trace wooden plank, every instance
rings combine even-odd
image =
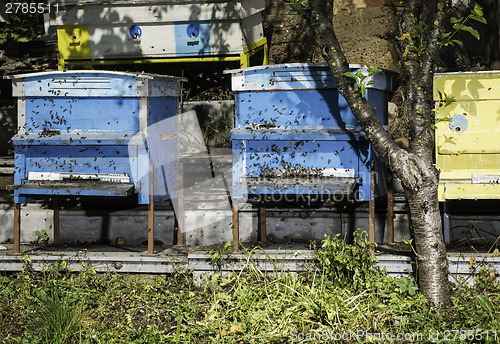
[[[0,167],[0,174],[3,174],[10,175],[14,174],[14,167]]]
[[[0,166],[14,166],[14,158],[6,157],[0,157]]]
[[[154,252],[154,167],[152,163],[150,166],[150,201],[148,205],[148,255],[152,255]]]

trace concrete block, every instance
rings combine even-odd
[[[45,230],[51,241],[53,237],[53,211],[42,204],[28,204],[21,206],[21,213],[20,217],[21,223],[21,242],[25,243],[35,241],[39,237],[34,233],[37,231]],[[14,208],[12,203],[0,203],[0,242],[13,241],[14,217]]]

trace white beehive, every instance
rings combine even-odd
[[[262,24],[261,13],[265,7],[265,0],[254,0],[224,1],[217,0],[203,1],[198,0],[176,1],[115,1],[66,1],[64,6],[58,6],[58,12],[52,6],[52,11],[45,16],[46,27],[57,26],[60,58],[64,60],[94,60],[144,58],[169,58],[196,57],[201,58],[244,54],[256,47],[265,45]]]

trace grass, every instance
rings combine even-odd
[[[500,334],[500,287],[495,276],[485,266],[478,276],[474,287],[453,286],[453,307],[445,313],[433,314],[412,277],[389,278],[367,261],[372,261],[366,241],[360,235],[353,245],[346,245],[335,237],[325,239],[309,271],[301,274],[286,273],[277,266],[272,274],[264,274],[254,265],[249,252],[246,269],[226,276],[216,272],[202,288],[194,285],[191,273],[178,271],[170,275],[149,277],[123,274],[100,273],[84,263],[84,271],[78,273],[68,272],[63,261],[42,273],[30,272],[28,268],[18,274],[0,274],[0,343],[279,343],[302,342],[310,343],[329,342],[355,343],[364,341],[404,343],[419,342],[455,342],[496,343]]]

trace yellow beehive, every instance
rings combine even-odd
[[[441,172],[438,192],[440,201],[452,199],[500,199],[500,71],[441,73],[434,75],[434,99],[436,103],[436,117],[438,121],[435,133],[436,166]]]

